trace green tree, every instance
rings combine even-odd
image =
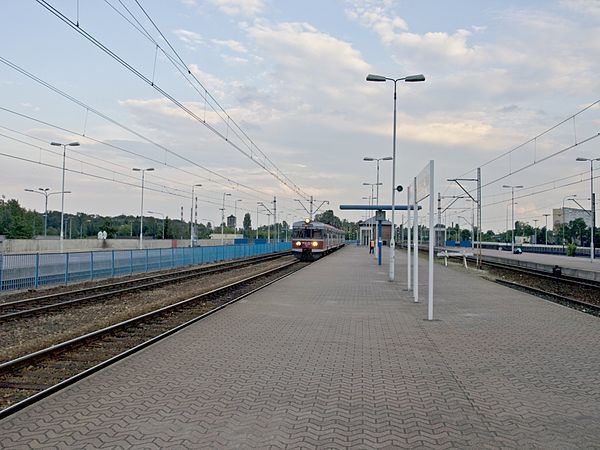
[[[332,210],[327,210],[322,213],[315,216],[315,221],[326,223],[341,229],[342,227],[342,220],[335,216]]]
[[[471,230],[467,229],[461,229],[460,234],[461,241],[467,241],[471,239]]]
[[[251,217],[250,213],[246,213],[244,216],[243,221],[243,225],[244,235],[245,237],[249,237],[252,228]]]
[[[29,214],[19,205],[18,201],[14,199],[6,200],[3,197],[0,206],[0,234],[4,234],[10,239],[29,239],[33,237],[33,216],[30,212]]]

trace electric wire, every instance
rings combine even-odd
[[[280,176],[271,169],[248,153],[238,145],[230,140],[227,136],[193,112],[190,108],[186,106],[147,77],[105,45],[74,22],[57,9],[44,0],[35,0],[42,6],[74,30],[112,58],[140,79],[152,87],[194,119],[205,126],[216,135],[228,143],[234,148],[254,162],[300,196],[307,196],[295,185],[290,186],[287,181]],[[228,116],[227,126],[229,131],[229,114]],[[193,76],[189,68],[188,73]]]
[[[1,56],[0,57],[0,63],[4,64],[65,98],[109,122],[162,150],[187,162],[211,174],[228,182],[230,185],[224,185],[229,188],[231,184],[241,188],[256,192],[262,195],[270,195],[260,190],[236,181],[213,170],[199,164],[189,159],[178,154],[165,146],[130,128],[98,110],[61,90]],[[146,156],[142,157],[164,165],[164,162],[153,160]],[[210,178],[203,177],[203,178],[216,183],[222,184],[222,183]],[[0,108],[4,110],[9,111],[7,108]],[[81,133],[74,133],[83,136]]]

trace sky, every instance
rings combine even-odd
[[[193,185],[198,199],[198,221],[219,223],[223,203],[226,215],[251,213],[253,225],[267,223],[267,210],[276,196],[279,220],[293,221],[305,217],[309,199],[349,221],[366,217],[363,211],[340,211],[339,204],[367,204],[376,178],[376,163],[362,160],[393,155],[393,83],[366,82],[369,73],[395,78],[424,73],[426,82],[397,84],[396,184],[407,187],[432,159],[435,165],[434,198],[441,197],[442,222],[469,227],[473,202],[453,198],[465,195],[452,178],[475,178],[478,166],[482,174],[482,229],[500,232],[508,227],[512,185],[524,186],[515,190],[515,219],[542,227],[553,208],[580,207],[566,198],[574,194],[582,206],[590,208],[590,163],[576,162],[577,157],[600,158],[600,0],[518,1],[409,1],[133,0],[29,0],[5,3],[0,22],[0,195],[17,199],[25,207],[43,212],[44,198],[23,189],[50,188],[52,192],[61,192],[63,148],[49,144],[79,142],[80,147],[66,147],[65,212],[108,215],[141,214],[141,175],[132,168],[154,168],[144,175],[144,215],[165,216],[189,220]],[[392,162],[380,161],[380,204],[391,203]],[[49,210],[60,210],[60,194],[49,196]],[[475,182],[465,180],[464,187],[474,196]],[[406,188],[395,201],[406,204]],[[397,212],[396,223],[405,220],[405,213]],[[600,176],[600,163],[596,163],[594,177]]]

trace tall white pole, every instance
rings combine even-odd
[[[511,187],[511,191],[512,195],[511,200],[511,222],[512,220],[511,227],[512,231],[511,236],[511,252],[514,253],[515,237],[515,231],[514,210],[514,187]]]
[[[143,250],[143,214],[144,192],[144,182],[145,170],[140,171],[142,175],[141,182],[141,204],[140,225],[140,237],[139,248]]]
[[[44,228],[44,237],[47,237],[47,228],[48,210],[48,199],[49,193],[48,195],[47,191],[44,191],[45,199],[45,209]]]
[[[65,179],[65,172],[66,150],[66,144],[63,145],[62,177],[61,201],[61,217],[60,240],[60,252],[62,253],[64,249],[64,203]]]
[[[592,219],[590,249],[590,259],[593,263],[595,256],[595,248],[594,244],[595,236],[595,197],[593,185],[593,160],[590,160],[590,178],[591,194],[590,199],[591,197],[591,211]]]
[[[413,193],[413,199],[414,197],[413,205],[414,209],[413,230],[413,258],[414,262],[413,273],[413,285],[414,303],[419,302],[419,289],[418,266],[418,254],[419,250],[418,245],[419,244],[418,239],[418,211],[417,192],[417,188],[416,177],[414,178]]]
[[[194,233],[193,225],[194,207],[194,193],[195,185],[192,185],[191,198],[191,202],[190,223],[190,247],[193,247]]]
[[[434,259],[434,200],[433,196],[434,188],[434,163],[433,159],[430,163],[430,174],[429,215],[429,250],[428,273],[428,320],[433,320],[433,279],[434,267],[433,263]]]
[[[407,188],[407,208],[408,206],[407,215],[407,227],[406,225],[407,233],[407,289],[410,291],[412,288],[412,278],[411,267],[412,263],[411,254],[411,215],[411,188],[409,185]]]
[[[389,271],[389,281],[394,281],[395,277],[395,201],[396,183],[395,179],[396,171],[396,104],[397,80],[394,80],[394,95],[393,102],[394,106],[393,117],[393,144],[392,167],[392,178],[391,213],[391,229],[390,248]]]

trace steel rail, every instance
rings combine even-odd
[[[600,305],[596,305],[569,297],[547,291],[507,280],[495,279],[494,281],[499,284],[537,296],[542,297],[548,300],[580,310],[589,314],[600,316]]]
[[[81,372],[44,389],[0,411],[0,420],[86,377],[155,343],[200,320],[205,318],[242,299],[294,273],[307,265],[301,265],[297,270],[284,274],[234,298],[223,304],[215,307],[203,314],[176,326],[133,347],[93,366]],[[298,261],[293,261],[278,267],[273,268],[227,285],[189,298],[176,303],[122,322],[104,328],[27,355],[0,364],[0,374],[10,369],[14,369],[33,362],[52,353],[65,351],[69,347],[77,346],[114,331],[123,329],[152,317],[195,301],[222,293],[231,289],[299,263]]]
[[[199,276],[217,273],[233,268],[241,268],[246,266],[286,256],[292,252],[282,252],[277,254],[234,261],[214,266],[192,269],[129,280],[71,291],[4,303],[0,303],[0,310],[36,303],[73,296],[74,295],[101,291],[97,293],[73,299],[0,315],[0,321],[23,317],[61,307],[105,298],[112,295],[153,288]]]

